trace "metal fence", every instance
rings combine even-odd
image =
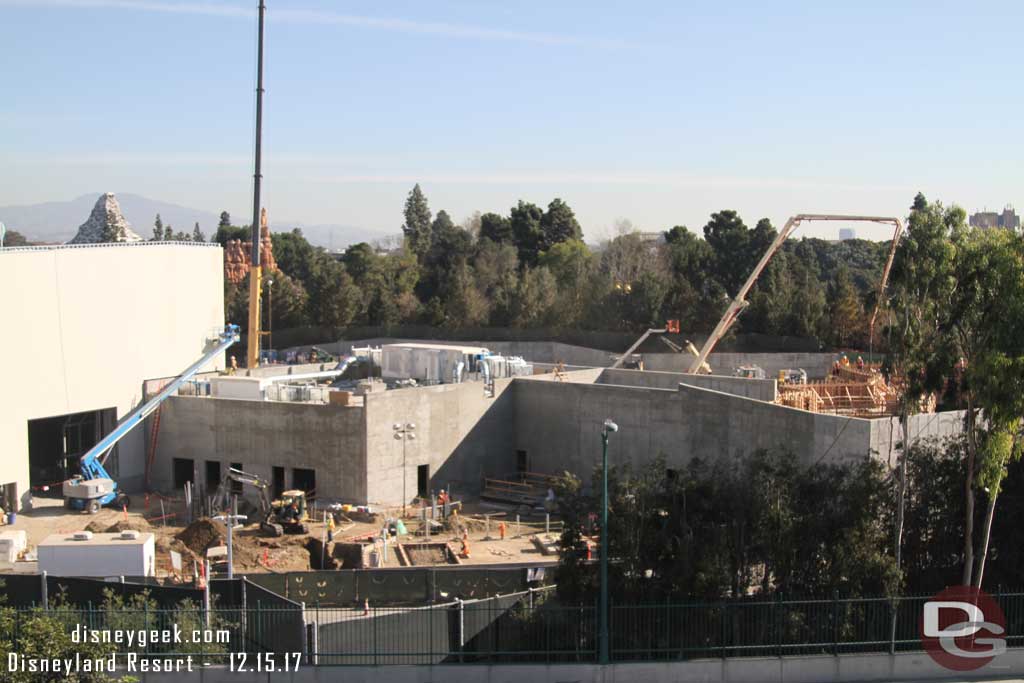
[[[191,654],[206,661],[221,662],[232,652],[273,652],[282,657],[301,649],[303,662],[320,666],[459,663],[596,663],[598,646],[597,609],[592,605],[565,607],[532,591],[480,601],[456,601],[424,607],[327,608],[306,605],[300,617],[295,610],[260,605],[239,609],[118,610],[88,609],[35,610],[17,609],[0,610],[0,640],[17,639],[27,620],[44,614],[58,617],[69,629],[80,623],[94,629],[172,629],[176,623],[185,631],[196,629],[213,634],[213,642],[188,642],[184,645],[153,643],[131,650],[153,656]],[[774,599],[650,605],[612,605],[610,615],[610,656],[612,661],[672,661],[713,658],[920,651],[919,623],[924,602],[932,596],[907,596],[898,598],[792,600]],[[1007,646],[1024,648],[1024,592],[994,594],[1007,617]]]

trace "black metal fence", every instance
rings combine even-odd
[[[137,644],[133,651],[152,656],[191,654],[207,661],[221,662],[231,653],[273,652],[280,658],[300,651],[305,664],[335,665],[529,662],[533,663],[596,662],[598,646],[597,609],[594,605],[566,606],[544,599],[538,590],[479,601],[456,601],[424,607],[335,608],[308,606],[302,611],[249,599],[246,609],[106,610],[97,608],[49,610],[8,608],[0,613],[0,639],[17,641],[26,621],[44,615],[59,618],[69,629],[80,623],[94,629],[172,629],[176,623],[185,632],[197,631],[206,638],[201,642]],[[898,598],[842,598],[809,600],[755,599],[700,603],[612,606],[610,613],[610,655],[612,661],[673,661],[714,658],[918,651],[922,647],[918,628],[923,606],[931,596],[906,596]],[[994,594],[1007,617],[1007,646],[1024,648],[1024,592]]]

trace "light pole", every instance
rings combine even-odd
[[[224,522],[227,528],[227,537],[226,541],[227,553],[227,579],[233,579],[233,527],[239,520],[246,520],[246,516],[237,514],[237,495],[232,495],[230,513],[214,517],[215,520]],[[209,575],[207,575],[207,581],[209,581]]]
[[[393,424],[394,438],[403,442],[403,463],[402,467],[403,483],[402,489],[403,501],[403,517],[406,513],[407,497],[407,474],[406,465],[407,461],[406,448],[407,441],[416,440],[415,428],[415,424],[410,422],[403,425],[398,423]]]
[[[268,306],[267,327],[268,343],[267,347],[269,352],[273,350],[272,337],[272,291],[273,279],[268,278],[267,282],[268,298]]]
[[[608,527],[608,443],[610,433],[618,431],[618,425],[610,419],[606,419],[603,424],[602,435],[602,495],[600,557],[600,589],[599,612],[599,663],[605,665],[609,663],[609,635],[608,568],[609,540]]]

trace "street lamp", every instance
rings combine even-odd
[[[267,346],[269,351],[273,351],[272,338],[272,291],[273,279],[268,278],[266,282],[267,283],[268,299],[268,305],[267,328],[268,342]]]
[[[410,422],[403,425],[398,423],[393,424],[394,439],[403,441],[403,464],[402,468],[403,482],[403,517],[406,513],[407,495],[407,475],[406,466],[407,460],[406,447],[406,443],[416,439],[415,428],[415,424]]]
[[[600,557],[600,590],[599,613],[599,663],[604,665],[609,663],[608,565],[609,544],[608,525],[608,443],[610,433],[618,431],[618,425],[610,419],[606,419],[603,424],[602,435],[602,495]]]

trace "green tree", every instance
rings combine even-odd
[[[944,210],[941,204],[935,203],[911,211],[906,231],[896,252],[889,283],[889,309],[892,313],[892,322],[889,328],[889,354],[885,370],[903,377],[904,390],[900,403],[900,421],[904,439],[899,456],[897,501],[894,528],[894,550],[897,567],[902,567],[902,542],[907,484],[907,454],[913,446],[909,439],[909,415],[919,411],[922,399],[928,394],[941,388],[944,378],[952,366],[948,330],[945,313],[955,285],[953,269],[956,248],[954,244],[964,229],[962,211]],[[970,583],[971,557],[965,557],[964,585]],[[968,445],[969,470],[973,470],[974,447]],[[967,506],[967,517],[973,516],[973,500]],[[969,538],[974,524],[972,520],[964,535]],[[969,555],[973,552],[965,540],[965,549]],[[973,490],[969,489],[968,499],[973,499]]]
[[[582,240],[582,230],[571,208],[560,198],[555,198],[549,205],[541,220],[542,241],[541,250],[546,251],[556,244],[569,240]]]
[[[431,214],[426,197],[417,183],[410,192],[405,203],[404,213],[405,221],[402,228],[409,249],[421,259],[425,256],[432,243],[431,228]]]
[[[230,214],[226,211],[222,211],[219,216],[218,229],[228,228],[232,226]]]
[[[486,213],[480,216],[480,224],[479,235],[480,239],[487,239],[496,243],[514,243],[514,235],[510,219],[495,213]]]
[[[550,322],[550,313],[557,289],[557,284],[549,269],[542,267],[527,268],[522,272],[514,300],[512,322],[514,326],[523,328],[543,326]]]
[[[540,207],[520,200],[517,205],[511,211],[509,220],[512,232],[513,240],[517,248],[520,262],[523,266],[534,266],[537,262],[540,253],[543,249],[543,233],[542,220],[545,214]]]
[[[3,239],[3,246],[8,247],[31,246],[32,243],[27,240],[23,234],[15,230],[8,230]]]
[[[954,274],[955,282],[946,312],[952,334],[953,353],[965,367],[960,388],[967,401],[967,448],[965,538],[965,584],[973,580],[973,585],[981,587],[993,515],[1007,464],[1020,455],[1020,428],[1024,410],[1024,379],[1020,376],[1024,366],[1024,324],[1020,315],[1024,310],[1024,250],[1019,236],[1010,231],[966,231],[963,227],[965,216],[957,209],[953,234],[955,251]],[[974,495],[975,488],[988,500],[975,568],[967,566],[971,561]],[[984,416],[983,424],[976,413]]]
[[[832,333],[831,342],[837,346],[842,347],[851,347],[863,343],[865,312],[855,287],[849,273],[849,269],[841,266],[837,273],[830,289],[830,305],[829,320]]]
[[[348,247],[342,257],[342,262],[345,266],[347,271],[351,276],[357,286],[363,286],[364,280],[374,267],[377,257],[374,250],[368,243],[363,242]]]
[[[165,238],[165,230],[159,213],[157,213],[155,218],[154,225],[153,236],[150,241],[163,241]]]
[[[353,320],[360,307],[361,294],[342,265],[324,255],[313,271],[309,288],[309,316],[313,324],[337,328],[346,326]]]
[[[200,228],[199,222],[196,222],[192,234],[191,239],[193,242],[202,243],[206,242],[206,236]]]
[[[560,326],[575,327],[584,324],[593,291],[593,282],[595,274],[595,258],[582,240],[573,239],[558,242],[540,255],[539,264],[551,272],[557,284],[557,293],[555,305],[555,316]]]
[[[164,230],[163,241],[173,241],[175,238],[175,234],[171,225],[169,224],[164,226]]]
[[[490,303],[490,324],[499,327],[507,327],[511,325],[519,278],[519,265],[516,248],[510,243],[499,243],[486,239],[481,239],[477,246],[477,253],[473,262],[476,285]]]

